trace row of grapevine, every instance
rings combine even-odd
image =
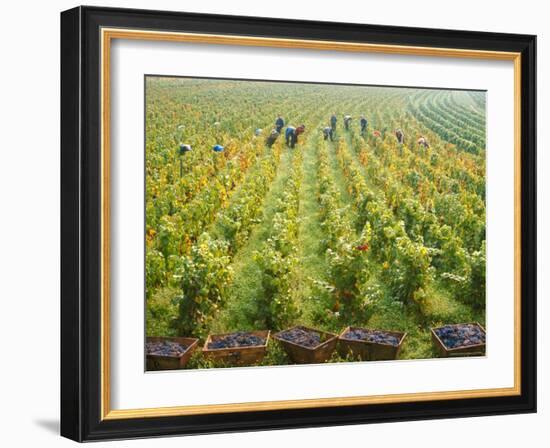
[[[261,275],[262,294],[257,298],[257,320],[267,328],[278,330],[282,329],[296,318],[298,312],[292,287],[294,268],[297,262],[296,251],[296,242],[299,228],[298,213],[300,203],[299,194],[303,171],[302,162],[303,157],[301,148],[297,148],[293,155],[291,172],[283,193],[277,204],[277,210],[272,221],[272,231],[260,250],[254,254],[254,260],[260,266]]]
[[[484,303],[484,293],[471,294],[474,290],[484,291],[484,279],[474,272],[477,258],[484,257],[484,209],[481,203],[481,209],[455,215],[450,208],[442,209],[442,203],[456,197],[456,195],[440,195],[432,190],[432,194],[436,196],[434,211],[426,210],[415,196],[413,187],[419,187],[411,184],[410,179],[404,176],[404,182],[396,180],[396,173],[411,172],[410,167],[401,167],[392,171],[379,162],[374,154],[370,154],[361,142],[356,140],[359,145],[359,158],[368,168],[369,178],[384,191],[387,204],[412,242],[424,245],[431,258],[431,264],[436,270],[446,286],[460,299],[479,306]],[[381,206],[367,206],[366,213],[368,217],[374,210],[380,218],[385,215],[380,210],[385,208]],[[380,238],[380,250],[394,247],[395,240]],[[346,169],[357,176],[361,176],[359,167],[353,168],[353,160],[350,155]],[[465,247],[471,247],[471,253],[465,248],[461,234],[475,239],[475,234],[480,237]],[[391,217],[385,220],[378,218],[384,229],[390,227]],[[401,242],[400,250],[414,253],[412,246],[405,248],[405,242]],[[394,231],[389,232],[392,236],[401,234],[401,226],[394,227]],[[385,148],[384,155],[396,153],[396,149]],[[346,145],[344,141],[340,146],[340,154]],[[425,253],[420,247],[416,255]],[[399,161],[407,160],[400,156]],[[354,184],[360,186],[361,180]],[[376,249],[376,243],[372,246]],[[409,271],[407,275],[412,275]]]
[[[403,213],[405,222],[411,223],[408,229],[423,222],[430,224],[437,222],[449,225],[463,241],[468,250],[477,250],[485,238],[485,208],[483,200],[476,194],[472,192],[442,188],[441,183],[445,177],[434,166],[424,163],[423,155],[405,148],[397,148],[396,143],[389,144],[376,142],[371,155],[368,147],[360,137],[352,134],[351,145],[367,168],[369,179],[384,191],[393,209]]]
[[[447,117],[444,111],[439,110],[438,106],[431,100],[425,101],[421,98],[416,98],[411,101],[409,109],[414,116],[419,120],[425,123],[427,127],[434,131],[447,141],[455,144],[461,149],[469,153],[478,154],[485,149],[485,135],[480,135],[477,131],[477,127],[473,127],[461,122],[457,123],[456,118]]]
[[[369,236],[373,253],[384,268],[384,278],[389,285],[395,298],[400,301],[408,303],[419,298],[432,278],[432,273],[430,269],[431,257],[431,252],[419,242],[412,241],[407,234],[403,221],[398,221],[387,203],[383,193],[376,194],[367,186],[360,167],[352,155],[345,141],[339,141],[336,149],[339,162],[348,183],[349,192],[356,198],[357,215],[364,219],[359,224]]]
[[[467,111],[467,110],[460,108],[456,101],[453,101],[451,95],[445,94],[437,98],[437,108],[450,117],[453,117],[459,125],[462,124],[466,127],[471,128],[471,131],[477,133],[483,140],[485,137],[485,118]]]
[[[341,195],[334,182],[329,163],[328,146],[325,142],[318,144],[317,154],[318,158],[318,176],[319,192],[318,199],[320,206],[321,225],[327,236],[324,242],[326,250],[325,254],[327,262],[327,276],[328,284],[321,285],[332,295],[333,302],[332,309],[341,314],[344,320],[351,322],[366,317],[370,303],[366,298],[365,292],[368,285],[369,273],[369,267],[367,257],[370,241],[370,227],[366,227],[364,232],[357,236],[349,219],[349,209],[342,204]],[[358,192],[362,187],[357,187],[352,190]]]
[[[276,174],[280,159],[281,149],[278,145],[261,162],[242,187],[237,198],[228,209],[218,214],[218,221],[222,235],[214,237],[207,232],[203,233],[192,247],[189,254],[179,258],[176,270],[182,294],[177,299],[179,311],[178,329],[183,334],[204,334],[226,301],[226,289],[231,284],[232,275],[231,262],[237,248],[245,242],[262,213],[262,202]]]
[[[201,234],[216,221],[220,212],[234,202],[233,195],[239,196],[240,188],[249,171],[255,169],[271,156],[264,144],[264,135],[255,136],[254,128],[274,115],[265,113],[265,107],[270,107],[270,96],[266,94],[263,101],[246,110],[246,115],[237,109],[226,107],[222,115],[219,111],[219,97],[208,92],[176,89],[177,97],[169,96],[178,80],[162,83],[152,78],[150,85],[147,127],[146,224],[146,252],[147,293],[148,297],[160,287],[167,285],[174,272],[178,258],[189,253]],[[191,152],[185,154],[185,164],[191,167],[182,178],[176,172],[177,145],[172,130],[178,122],[184,122],[182,134],[185,142],[188,134],[201,136]],[[236,216],[244,209],[242,205],[237,207],[223,219],[235,221],[226,223],[224,232],[236,232],[235,238],[243,240],[244,233],[236,228],[242,226]],[[291,112],[299,122],[308,116],[307,111],[300,110],[285,98]],[[224,141],[225,152],[215,153],[209,149],[212,143]],[[242,95],[242,91],[226,92],[227,105]],[[194,111],[192,104],[195,97],[190,93],[200,94],[201,111]],[[168,152],[164,146],[166,139],[173,148]],[[235,241],[229,249],[235,250],[241,242]],[[159,135],[164,136],[163,144],[158,143]],[[255,86],[246,86],[242,87],[246,92]],[[246,219],[257,219],[252,212]]]

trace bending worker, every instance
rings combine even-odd
[[[429,148],[429,144],[427,140],[424,136],[422,136],[417,140],[417,144],[424,147],[425,149]]]
[[[400,129],[396,129],[395,131],[395,135],[397,139],[399,144],[403,144],[404,143],[404,139],[405,137],[403,131]]]
[[[266,146],[271,147],[277,139],[280,134],[280,133],[275,130],[277,129],[272,129],[271,133],[267,136],[265,142]]]
[[[330,127],[328,126],[322,129],[324,140],[326,140],[330,138],[330,141],[333,141],[333,129]]]
[[[349,126],[352,119],[351,115],[345,115],[344,118],[344,122],[345,130],[349,130]]]
[[[299,135],[303,133],[305,130],[305,126],[306,125],[302,124],[296,128],[289,126],[286,128],[285,135],[286,144],[292,148],[294,148],[298,141],[298,139]]]

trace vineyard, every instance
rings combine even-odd
[[[299,325],[336,335],[349,326],[407,333],[398,359],[429,358],[439,356],[430,329],[440,326],[471,322],[485,323],[485,94],[481,92],[421,89],[147,77],[146,84],[146,336],[198,338],[203,343],[209,335],[266,330],[277,332]],[[290,127],[306,126],[294,149],[286,146],[284,130],[271,146],[265,144],[279,114]],[[272,343],[259,365],[289,364],[293,362],[279,344]],[[200,368],[223,366],[221,362],[194,354],[187,367]],[[333,113],[338,118],[331,138],[325,138],[323,131]],[[336,350],[327,361],[341,362],[349,359]],[[364,130],[359,126],[361,114],[368,120]],[[344,115],[352,116],[348,129],[344,124]],[[395,134],[396,128],[404,135],[401,143]]]

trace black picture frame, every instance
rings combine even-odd
[[[80,441],[306,427],[536,412],[536,269],[536,36],[525,35],[294,20],[91,7],[78,7],[61,13],[61,359],[61,435]],[[101,420],[101,260],[100,237],[101,232],[100,137],[100,32],[101,27],[140,29],[301,39],[515,52],[521,52],[521,395],[515,396],[329,407],[110,420]]]

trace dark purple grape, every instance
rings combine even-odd
[[[209,343],[208,346],[209,349],[218,349],[240,347],[261,346],[265,344],[266,339],[255,335],[251,333],[243,332],[237,332],[231,334],[219,337]]]
[[[438,328],[439,329],[434,330],[436,334],[447,348],[467,347],[470,346],[485,343],[485,334],[478,325],[470,324],[460,324],[458,325],[450,325]]]
[[[279,333],[279,337],[284,340],[306,347],[313,348],[321,344],[321,333],[315,331],[300,327],[296,327],[283,332]]]
[[[357,340],[374,343],[391,345],[394,346],[398,346],[400,341],[398,337],[391,333],[385,331],[364,329],[360,328],[353,328],[343,335],[347,339]]]
[[[146,354],[148,355],[165,356],[178,357],[184,354],[188,347],[187,345],[170,341],[161,341],[157,342],[146,342]]]

